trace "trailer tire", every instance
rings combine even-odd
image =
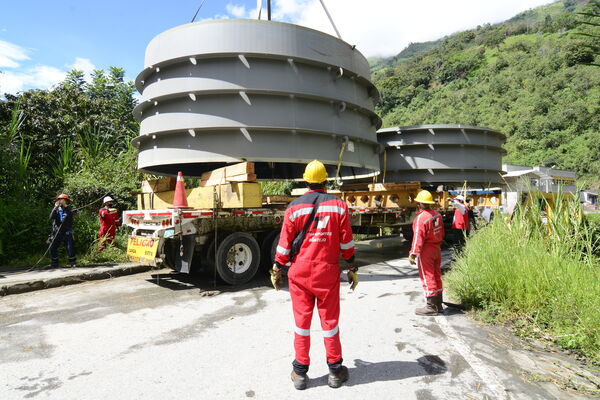
[[[414,235],[413,234],[412,225],[405,225],[401,227],[402,231],[402,235],[405,240],[410,244],[412,241]]]
[[[175,266],[177,254],[176,253],[179,249],[179,238],[171,238],[165,240],[163,246],[164,262],[166,266],[174,270],[175,270]]]
[[[272,267],[274,260],[276,250],[279,240],[280,234],[280,230],[272,230],[265,234],[262,241],[260,245],[261,255],[261,269],[265,271],[269,271]]]
[[[257,241],[252,235],[242,232],[235,232],[224,238],[219,244],[215,256],[215,263],[218,274],[222,280],[231,285],[246,283],[252,279],[258,270],[260,262],[260,248]]]

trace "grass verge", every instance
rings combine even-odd
[[[452,271],[446,275],[446,282],[452,295],[466,305],[480,310],[480,316],[490,322],[509,322],[523,336],[547,339],[566,349],[572,350],[584,356],[596,364],[600,363],[600,266],[598,254],[598,230],[583,217],[577,201],[573,199],[563,199],[559,200],[548,214],[548,219],[542,219],[543,209],[549,210],[550,204],[532,204],[516,211],[512,218],[497,216],[491,224],[471,237],[456,260]]]

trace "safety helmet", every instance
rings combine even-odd
[[[64,199],[70,201],[71,201],[70,197],[66,194],[63,193],[58,196],[57,195],[56,201],[61,200],[59,199]]]
[[[421,190],[417,195],[415,199],[416,202],[427,204],[435,204],[435,202],[433,199],[432,195],[429,191],[425,190]]]
[[[113,198],[109,197],[111,196],[106,196],[105,198],[104,196],[103,202],[104,204],[110,202],[114,201]]]
[[[465,197],[464,196],[459,194],[460,195],[458,195],[454,198],[457,200],[463,201],[463,202],[465,201]]]
[[[309,183],[320,183],[324,182],[327,178],[327,172],[323,163],[317,160],[314,160],[307,164],[305,171],[303,175],[304,180]]]

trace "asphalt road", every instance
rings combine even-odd
[[[293,356],[293,319],[288,291],[273,291],[264,275],[241,288],[217,287],[220,293],[206,297],[203,291],[215,289],[208,278],[195,279],[162,272],[151,272],[6,297],[0,300],[0,399],[241,399],[395,399],[572,399],[587,398],[572,391],[563,391],[549,378],[549,368],[560,362],[576,367],[570,360],[527,347],[501,328],[480,326],[457,310],[435,317],[418,317],[412,311],[424,302],[416,270],[402,257],[407,250],[387,241],[360,245],[359,257],[361,281],[355,293],[349,292],[347,284],[342,285],[342,310],[340,329],[345,363],[350,368],[350,381],[340,389],[330,389],[326,384],[327,370],[318,317],[313,320],[310,380],[308,390],[301,392],[295,391],[289,378]]]

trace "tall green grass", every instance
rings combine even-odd
[[[470,238],[456,260],[453,269],[445,278],[451,294],[464,304],[483,310],[482,315],[497,321],[510,321],[522,333],[548,339],[565,348],[574,350],[596,362],[600,362],[600,264],[598,254],[599,237],[597,227],[587,221],[576,199],[559,194],[559,198],[553,206],[544,201],[534,201],[516,210],[512,217],[497,215],[493,222]]]

